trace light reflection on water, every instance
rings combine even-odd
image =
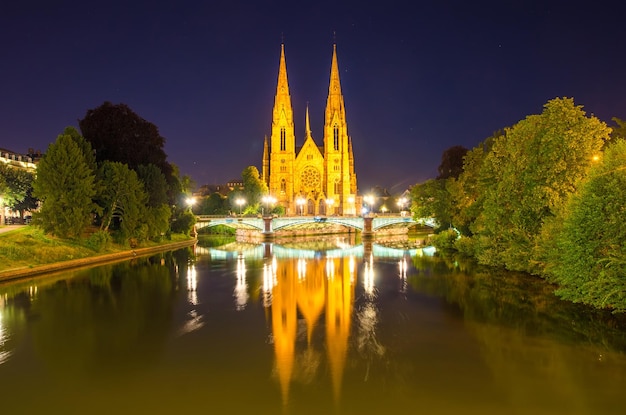
[[[514,274],[493,274],[472,265],[425,256],[423,252],[334,239],[308,242],[303,249],[294,244],[261,244],[229,243],[218,247],[196,246],[192,252],[167,253],[155,258],[108,266],[31,283],[0,286],[0,385],[4,410],[27,412],[53,411],[104,413],[207,411],[222,413],[345,414],[396,413],[567,414],[622,413],[626,400],[621,390],[626,378],[626,341],[624,320],[556,300],[542,282]],[[31,394],[42,396],[39,401],[25,399]]]

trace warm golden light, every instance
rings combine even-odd
[[[237,198],[235,201],[235,202],[239,207],[239,212],[241,215],[242,209],[242,207],[246,202],[247,201],[243,198]]]
[[[245,258],[242,253],[238,256],[237,263],[236,272],[237,280],[234,292],[236,310],[239,311],[245,309],[249,296],[247,290],[248,287],[246,279],[246,271]]]
[[[300,209],[300,213],[302,217],[303,214],[303,207],[306,202],[306,200],[300,197],[296,199],[296,203],[299,207]]]
[[[187,282],[188,300],[190,304],[194,305],[198,305],[197,288],[197,275],[195,265],[189,264],[187,271]]]

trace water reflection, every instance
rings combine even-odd
[[[8,330],[5,329],[3,321],[5,310],[6,299],[6,295],[0,297],[0,365],[8,359],[10,355],[10,351],[5,349],[5,344],[8,343]]]
[[[622,388],[626,378],[626,326],[623,319],[559,301],[541,281],[515,274],[490,272],[460,260],[425,256],[423,252],[331,239],[298,245],[229,243],[177,252],[10,285],[0,285],[0,388],[6,413],[57,412],[71,404],[77,412],[112,413],[123,406],[126,413],[186,412],[316,414],[396,413],[567,414],[622,414],[626,401]],[[41,400],[27,399],[35,393]]]
[[[289,258],[277,262],[275,257],[269,258],[264,267],[264,291],[267,299],[271,294],[271,301],[264,301],[265,306],[271,307],[271,318],[277,377],[279,381],[284,404],[288,403],[290,386],[295,375],[304,382],[309,382],[316,374],[320,361],[319,352],[314,349],[312,340],[316,327],[323,323],[325,328],[326,350],[329,363],[334,396],[339,398],[350,332],[350,322],[354,292],[354,274],[353,257],[325,257],[321,256],[311,258]],[[298,328],[298,311],[302,315],[306,329],[306,348],[299,355],[296,346]],[[321,322],[321,315],[325,315],[325,319]]]

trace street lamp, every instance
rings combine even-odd
[[[383,205],[381,208],[381,210],[383,214],[384,215],[388,209],[387,207]]]
[[[404,210],[404,205],[406,204],[407,200],[405,197],[401,197],[397,202],[398,205],[400,209],[401,215]]]
[[[331,215],[332,213],[332,207],[334,203],[334,199],[332,198],[328,198],[327,200],[326,198],[327,211],[327,215]]]
[[[190,210],[192,210],[193,205],[196,203],[196,199],[193,197],[188,197],[186,200],[186,204],[188,205]]]
[[[275,204],[276,200],[273,196],[269,195],[265,195],[262,197],[262,201],[266,206],[267,211],[268,209],[268,214],[270,213],[269,209],[269,205]],[[262,215],[264,215],[264,211],[262,211]]]
[[[305,199],[301,198],[297,198],[296,203],[300,208],[300,213],[302,217],[303,214],[303,206],[305,203],[306,202]]]
[[[369,210],[373,215],[374,211],[374,196],[370,195],[366,195],[364,198],[364,199],[368,205],[369,209]]]
[[[246,200],[242,198],[237,198],[235,201],[235,203],[239,206],[240,216],[242,212],[242,204],[243,206],[246,202]]]

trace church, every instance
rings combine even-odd
[[[339,74],[336,49],[336,45],[333,45],[329,87],[325,115],[322,146],[317,145],[312,136],[307,106],[305,117],[304,143],[300,146],[296,146],[296,133],[294,127],[294,117],[288,83],[284,44],[281,44],[278,79],[273,111],[270,138],[265,137],[262,166],[262,179],[267,185],[271,196],[275,198],[278,205],[284,206],[287,215],[356,215],[360,200],[357,196],[357,184],[351,138],[348,134],[346,115]]]

